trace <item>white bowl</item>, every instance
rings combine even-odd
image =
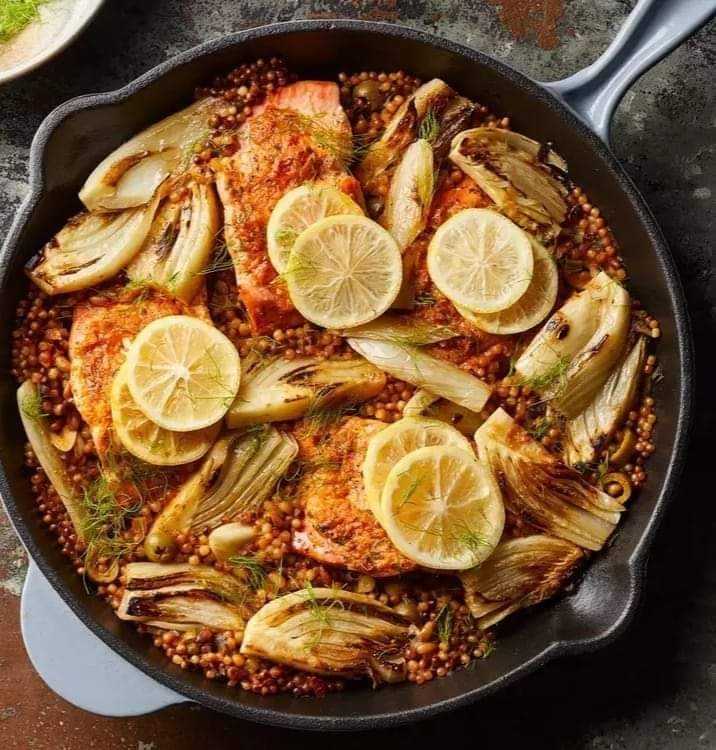
[[[51,0],[39,8],[40,20],[31,23],[16,36],[7,42],[0,44],[0,84],[12,80],[33,70],[60,52],[78,36],[95,14],[105,0]]]

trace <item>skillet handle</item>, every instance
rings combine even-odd
[[[87,628],[66,605],[35,564],[30,562],[21,600],[21,626],[24,643],[31,662],[40,676],[50,689],[75,706],[99,715],[117,717],[128,717],[150,713],[175,704],[186,702],[186,698],[159,684],[127,662]]]
[[[543,83],[544,87],[560,98],[607,143],[613,114],[622,97],[634,81],[716,14],[716,0],[640,0],[607,50],[590,66],[563,80]]]

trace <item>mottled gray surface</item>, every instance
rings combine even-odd
[[[630,632],[610,647],[592,655],[561,660],[500,695],[464,712],[384,736],[388,741],[440,746],[453,731],[459,745],[549,748],[716,748],[716,566],[711,458],[715,409],[705,357],[701,359],[698,422],[682,491],[661,530],[653,552],[645,604]],[[512,38],[499,22],[494,8],[481,0],[387,2],[217,2],[202,0],[112,0],[76,45],[38,73],[0,89],[0,236],[6,229],[26,190],[26,163],[32,134],[49,110],[74,95],[117,88],[155,64],[199,42],[252,25],[306,17],[350,16],[395,21],[433,31],[493,54],[534,77],[547,79],[565,76],[593,60],[609,42],[634,4],[633,0],[572,0],[559,27],[560,46],[551,52]],[[715,289],[712,271],[716,161],[714,81],[716,42],[713,23],[647,74],[626,97],[619,110],[613,133],[615,150],[652,207],[671,244],[688,291],[699,353],[713,346]],[[1,584],[16,595],[22,574],[21,553],[7,526],[0,520]],[[242,732],[248,743],[290,741],[287,732],[249,728],[236,723],[237,738]],[[367,738],[355,736],[342,742],[348,748],[358,748]],[[161,732],[155,737],[157,750],[162,749]],[[322,738],[309,740],[323,746]]]

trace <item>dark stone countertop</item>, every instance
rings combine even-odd
[[[508,690],[473,707],[432,721],[375,736],[347,735],[339,739],[346,750],[361,747],[366,740],[420,747],[437,747],[454,737],[457,746],[622,749],[716,748],[716,565],[711,456],[716,403],[709,389],[708,346],[713,348],[716,295],[712,266],[716,177],[715,27],[712,23],[642,78],[620,105],[613,132],[614,149],[653,209],[675,254],[689,298],[699,358],[698,409],[694,438],[680,492],[660,530],[652,553],[644,605],[628,632],[614,644],[592,655],[561,659]],[[399,22],[441,34],[490,53],[534,77],[547,80],[562,77],[589,63],[605,48],[634,4],[634,0],[570,0],[556,29],[559,45],[546,51],[531,40],[515,40],[499,21],[497,0],[411,0],[407,2],[351,0],[213,2],[209,0],[110,0],[76,44],[38,72],[0,88],[0,237],[4,234],[26,190],[26,164],[32,135],[50,109],[78,94],[114,89],[167,58],[202,41],[250,26],[295,18],[348,16]],[[18,596],[24,570],[24,554],[0,511],[0,736],[0,745],[9,750],[81,749],[180,750],[197,747],[299,746],[333,747],[339,740],[327,735],[311,737],[234,721],[198,708],[176,707],[151,716],[125,720],[97,718],[76,710],[49,692],[35,675],[22,648],[18,628]]]

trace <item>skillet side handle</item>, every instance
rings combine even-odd
[[[608,144],[613,114],[622,97],[635,80],[713,17],[716,13],[716,0],[640,0],[607,50],[590,66],[563,80],[543,83],[544,87],[560,98]]]
[[[30,660],[35,669],[48,687],[74,706],[99,715],[123,718],[151,713],[172,705],[186,702],[187,699],[153,680],[116,653],[76,617],[35,564],[30,562],[21,600],[21,626],[23,640]],[[73,666],[68,670],[68,661],[71,657]]]

